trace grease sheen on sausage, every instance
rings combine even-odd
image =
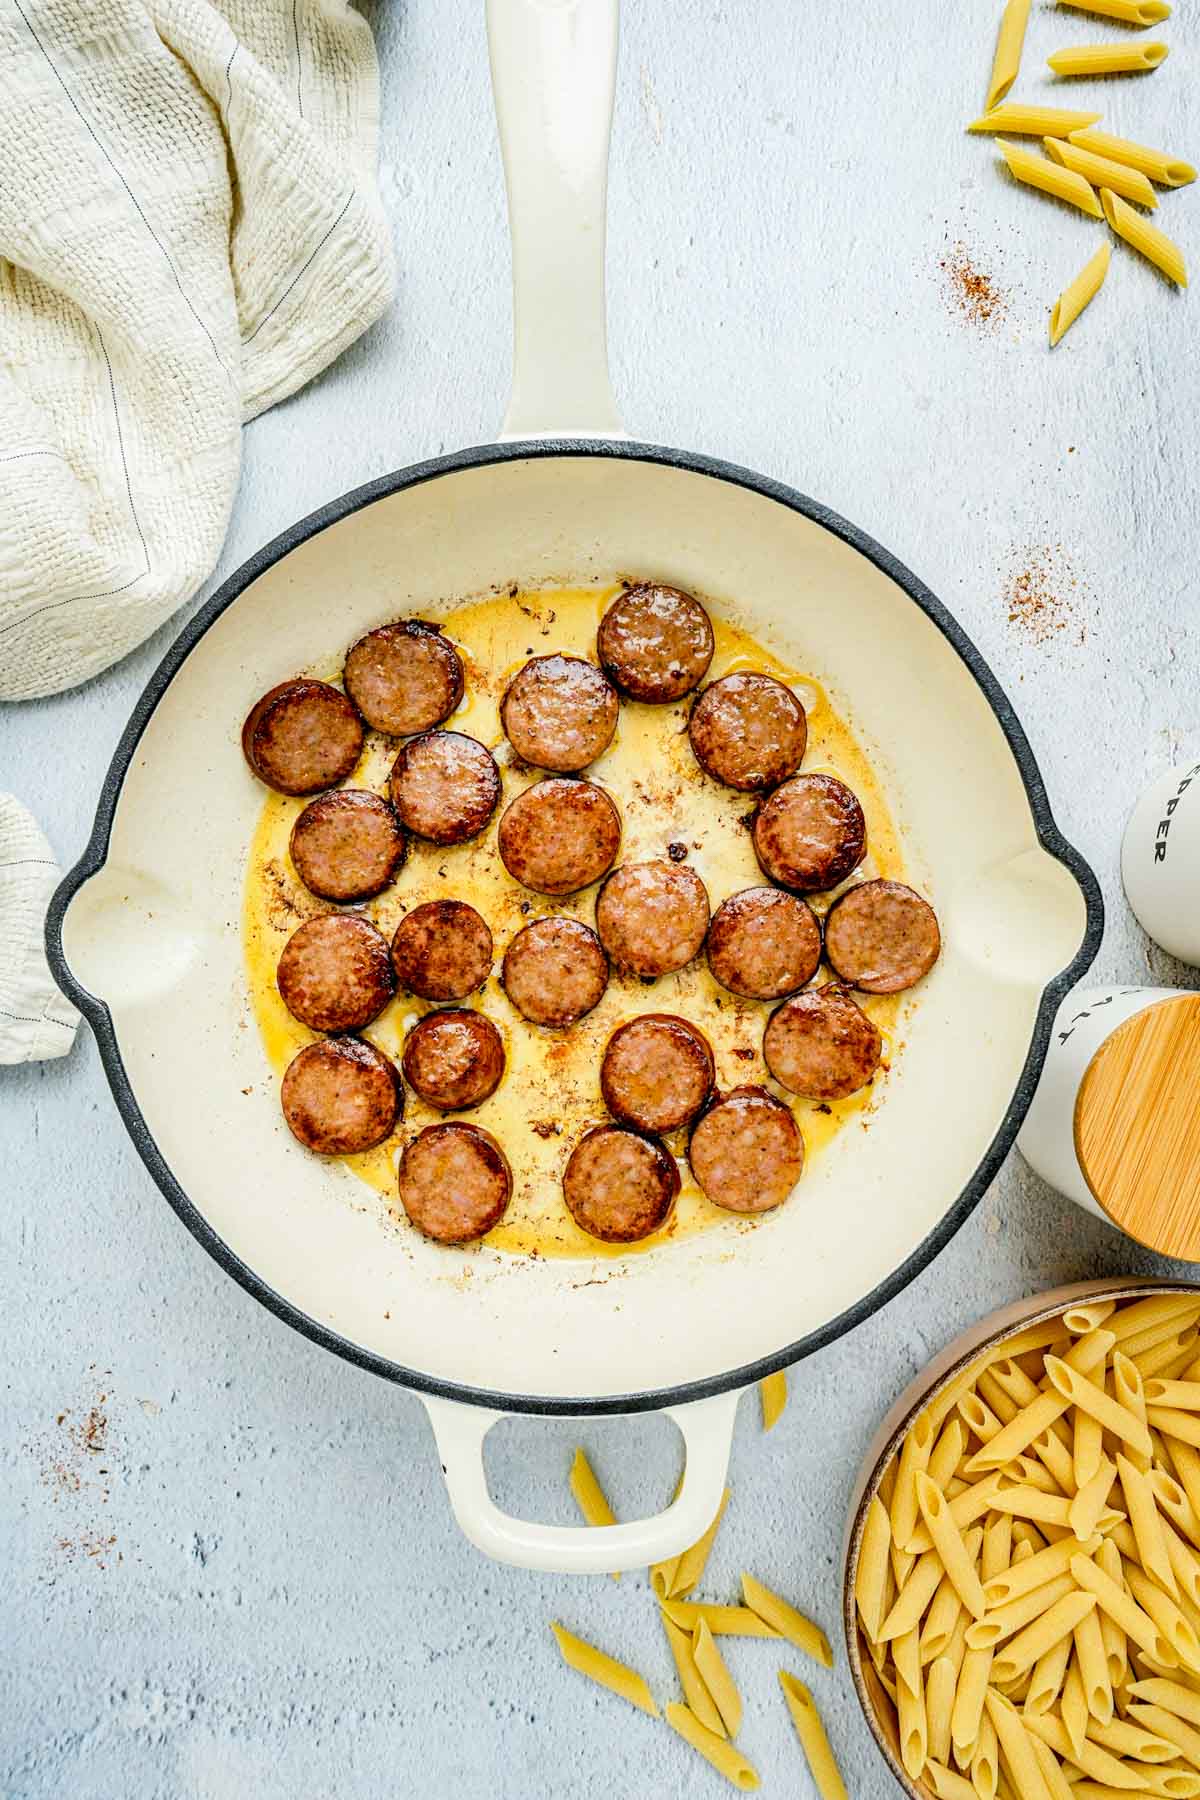
[[[321,796],[306,805],[293,824],[289,848],[294,867],[310,891],[324,898],[341,903],[370,898],[380,893],[394,878],[404,861],[408,842],[393,806],[376,794],[361,789],[342,789]]]
[[[635,700],[656,704],[674,702],[695,688],[706,674],[714,652],[714,635],[706,609],[690,594],[665,584],[641,583],[627,589],[607,609],[597,635],[597,655],[603,670],[620,690]]]
[[[857,1091],[870,1081],[882,1057],[882,1037],[877,1027],[838,983],[792,996],[773,1012],[764,1032],[763,1053],[769,1070],[780,1084],[795,1094],[820,1101],[837,1100]]]
[[[563,1191],[567,1207],[583,1230],[605,1242],[631,1242],[645,1237],[662,1225],[681,1186],[677,1165],[659,1143],[619,1126],[600,1126],[588,1130],[572,1152],[563,1174]]]
[[[619,707],[617,694],[601,670],[586,660],[559,652],[530,659],[510,682],[500,705],[501,722],[516,754],[524,763],[562,773],[578,772],[599,757],[607,747],[616,729]]]
[[[698,1185],[713,1204],[737,1213],[754,1214],[771,1210],[786,1201],[800,1178],[804,1163],[804,1142],[789,1108],[760,1086],[745,1086],[716,1101],[696,1124],[689,1145],[689,1163]]]
[[[607,877],[596,899],[597,931],[611,960],[619,967],[642,977],[656,977],[682,968],[696,956],[703,945],[709,922],[709,902],[704,883],[696,872],[686,865],[652,861],[622,865]]]
[[[389,1136],[402,1109],[402,1090],[391,1062],[375,1047],[356,1038],[338,1036],[307,1045],[292,1060],[284,1074],[281,1089],[281,1105],[287,1125],[298,1141],[314,1152],[329,1156],[356,1154],[376,1146]]]
[[[369,726],[391,735],[412,735],[438,725],[457,708],[464,691],[464,669],[457,651],[436,626],[417,620],[401,620],[379,627],[357,640],[346,656],[343,674],[345,688]]]
[[[390,774],[391,799],[405,826],[416,835],[443,846],[462,843],[478,835],[488,824],[500,797],[500,775],[490,752],[477,740],[463,733],[437,730],[409,739],[401,748]]]
[[[915,984],[932,968],[940,953],[941,940],[937,917],[927,902],[910,888],[894,881],[876,880],[855,885],[834,903],[826,917],[826,946],[829,963],[842,979],[865,991],[882,994],[898,992]]]
[[[741,890],[724,901],[712,919],[707,938],[707,957],[714,977],[731,992],[751,999],[776,999],[805,985],[817,971],[821,955],[821,930],[811,908],[798,897],[768,886]]]
[[[514,937],[504,955],[502,979],[509,1000],[529,1022],[558,1029],[575,1023],[593,1009],[604,995],[609,977],[608,958],[594,930],[571,918],[551,917],[532,922]]]
[[[404,1076],[422,1100],[441,1112],[462,1111],[480,1104],[495,1091],[504,1073],[505,1055],[502,1039],[494,1024],[482,1014],[469,1009],[445,1009],[426,1014],[407,1035],[402,1058]]]
[[[411,1223],[427,1237],[444,1244],[460,1244],[483,1236],[501,1220],[508,1205],[512,1188],[511,1170],[500,1143],[489,1133],[472,1123],[456,1121],[431,1125],[422,1130],[404,1152],[398,1170],[399,1199]]]
[[[618,808],[606,792],[593,783],[573,778],[550,777],[537,782],[514,799],[502,815],[498,830],[499,853],[511,876],[533,891],[553,895],[571,894],[601,878],[612,865],[620,846],[621,824]]]
[[[703,1033],[683,1018],[665,1014],[644,1014],[620,1026],[609,1039],[601,1064],[601,1089],[606,1105],[617,1119],[644,1132],[663,1133],[687,1125],[703,1107],[713,1087],[715,1069],[711,1048]]]
[[[823,773],[796,775],[776,789],[760,806],[753,828],[754,849],[762,869],[773,880],[800,893],[832,889],[851,874],[866,854],[866,825],[862,807],[853,791],[836,777]]]
[[[395,992],[395,978],[386,939],[369,920],[351,913],[327,913],[306,921],[290,936],[277,967],[277,988],[291,1014],[316,1031],[347,1032],[361,1029],[379,1014]]]
[[[285,794],[299,796],[330,788],[346,778],[355,768],[363,747],[363,728],[355,708],[343,693],[323,682],[301,676],[277,685],[262,697],[251,710],[242,729],[242,748],[251,770],[269,786]]]
[[[774,677],[757,672],[731,673],[711,683],[699,696],[692,709],[688,728],[691,745],[701,767],[713,778],[740,791],[758,792],[774,787],[799,768],[807,744],[807,722],[804,708],[792,691]]]
[[[431,1001],[460,1000],[483,985],[492,970],[493,936],[486,922],[474,908],[462,901],[449,899],[432,901],[416,907],[402,919],[392,939],[392,959],[399,982],[407,990]]]

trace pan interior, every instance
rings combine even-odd
[[[83,985],[109,1002],[125,1072],[147,1127],[183,1190],[220,1240],[287,1303],[363,1350],[428,1378],[517,1397],[616,1396],[703,1382],[792,1346],[868,1295],[910,1256],[958,1197],[1000,1126],[1022,1072],[1043,987],[1077,952],[1086,924],[1076,880],[1040,847],[1019,769],[990,706],[955,649],[895,581],[826,527],[769,496],[699,471],[640,459],[561,455],[459,467],[376,500],[316,533],[258,576],[195,643],[148,721],[118,798],[107,862],[73,901],[63,928],[66,959]],[[817,673],[874,764],[918,885],[927,885],[943,923],[944,954],[907,1019],[906,1042],[881,1107],[816,1157],[790,1203],[735,1238],[705,1233],[640,1256],[531,1260],[483,1249],[438,1249],[407,1229],[381,1230],[377,1200],[349,1171],[308,1156],[288,1135],[248,1007],[239,918],[246,857],[263,794],[241,762],[239,724],[257,695],[295,671],[321,666],[362,631],[404,613],[432,617],[499,586],[606,585],[626,575],[698,589],[785,663]]]

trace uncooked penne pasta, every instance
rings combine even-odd
[[[977,1619],[982,1618],[987,1610],[983,1589],[962,1536],[949,1511],[949,1505],[941,1491],[926,1473],[919,1473],[915,1479],[920,1510],[946,1574],[966,1609]]]
[[[1130,1691],[1135,1698],[1165,1709],[1200,1729],[1200,1693],[1188,1688],[1180,1681],[1164,1678],[1141,1679],[1133,1684]]]
[[[1010,1567],[984,1584],[984,1595],[988,1608],[994,1610],[1002,1607],[1056,1578],[1069,1573],[1072,1559],[1076,1554],[1094,1554],[1102,1540],[1095,1535],[1082,1544],[1072,1534],[1037,1553],[1021,1565]]]
[[[697,1626],[693,1639],[693,1656],[696,1667],[720,1715],[725,1735],[731,1738],[735,1737],[741,1725],[743,1713],[742,1699],[706,1622],[702,1619]]]
[[[1117,1462],[1127,1514],[1137,1547],[1138,1556],[1142,1569],[1172,1595],[1177,1597],[1178,1589],[1168,1554],[1163,1527],[1148,1475],[1136,1468],[1125,1456],[1118,1454]]]
[[[1091,1720],[1106,1724],[1112,1719],[1114,1706],[1111,1682],[1098,1609],[1093,1606],[1072,1627],[1074,1652]]]
[[[1164,22],[1170,15],[1171,7],[1167,0],[1058,0],[1059,4],[1132,25],[1144,27]]]
[[[1169,1339],[1132,1359],[1136,1364],[1145,1381],[1160,1376],[1170,1379],[1189,1378],[1189,1369],[1193,1364],[1198,1334],[1197,1327],[1193,1325]],[[1121,189],[1113,187],[1118,194]]]
[[[1071,128],[1066,134],[1070,141],[1098,154],[1140,170],[1160,186],[1177,187],[1195,181],[1196,171],[1193,166],[1164,152],[1095,130],[1090,125]],[[1173,1321],[1173,1330],[1194,1321],[1200,1309],[1189,1305],[1183,1317],[1176,1313],[1162,1315]],[[1131,1356],[1136,1356],[1139,1350],[1150,1347],[1150,1343],[1136,1342],[1132,1339],[1123,1346]],[[1172,1329],[1168,1329],[1163,1335],[1172,1336]],[[1153,1337],[1152,1342],[1162,1341]]]
[[[1184,1593],[1195,1607],[1200,1608],[1200,1556],[1170,1525],[1162,1521],[1163,1536],[1176,1585],[1176,1591]]]
[[[1005,102],[974,121],[966,128],[970,132],[1003,133],[1016,136],[1067,136],[1076,131],[1086,130],[1100,118],[1099,113],[1081,113],[1050,107],[1033,106],[1012,102]],[[1018,1353],[1007,1349],[1003,1352],[1009,1356]]]
[[[725,1488],[715,1516],[701,1538],[693,1545],[683,1551],[678,1559],[669,1590],[669,1597],[682,1599],[691,1593],[703,1575],[716,1534],[730,1497],[730,1490]]]
[[[821,1800],[850,1800],[810,1691],[790,1672],[780,1670],[778,1677],[795,1729]]]
[[[1192,1509],[1200,1518],[1200,1448],[1172,1439],[1167,1446],[1174,1466],[1174,1471]]]
[[[826,1635],[799,1611],[748,1574],[743,1571],[741,1581],[746,1606],[777,1633],[826,1667],[832,1667],[832,1652]]]
[[[951,1769],[927,1757],[923,1780],[933,1791],[938,1800],[979,1800],[979,1791],[973,1783]]]
[[[759,1778],[753,1767],[735,1747],[702,1725],[689,1708],[678,1703],[670,1703],[664,1708],[668,1724],[735,1787],[744,1792],[758,1790]]]
[[[1046,1360],[1047,1376],[1058,1392],[1098,1420],[1102,1427],[1140,1451],[1149,1453],[1152,1448],[1146,1424],[1117,1403],[1100,1387],[1059,1358],[1048,1356]],[[1118,205],[1124,207],[1124,203],[1114,196]]]
[[[1135,1601],[1132,1595],[1087,1558],[1080,1556],[1072,1560],[1071,1570],[1077,1584],[1095,1595],[1100,1606],[1125,1632],[1127,1637],[1154,1658],[1169,1665],[1173,1657],[1171,1647],[1154,1621]]]
[[[1143,1380],[1138,1366],[1118,1350],[1113,1353],[1110,1375],[1113,1397],[1131,1413],[1145,1424],[1147,1416]],[[1127,1448],[1125,1454],[1128,1461],[1137,1469],[1145,1473],[1152,1467],[1154,1447],[1151,1438],[1149,1450],[1143,1451]]]
[[[1030,1734],[1030,1739],[1049,1800],[1074,1800],[1074,1791],[1054,1753],[1036,1735]]]
[[[1029,1670],[1038,1659],[1067,1636],[1073,1633],[1085,1617],[1095,1612],[1096,1604],[1094,1595],[1074,1591],[1066,1595],[1015,1636],[995,1656],[992,1669],[993,1679],[996,1683],[1014,1682]],[[1108,1687],[1107,1671],[1097,1629],[1096,1641],[1104,1674],[1104,1686]],[[1085,1690],[1088,1675],[1084,1670]]]
[[[654,1717],[659,1717],[659,1712],[643,1677],[627,1665],[613,1658],[567,1631],[554,1621],[550,1624],[564,1661],[572,1668]]]
[[[1041,1714],[1027,1719],[1028,1730],[1039,1737],[1058,1755],[1069,1759],[1088,1776],[1097,1781],[1116,1785],[1127,1791],[1130,1778],[1126,1765],[1101,1747],[1089,1736],[1077,1744],[1073,1744],[1061,1719],[1052,1714]],[[1146,1792],[1147,1786],[1144,1772],[1138,1769],[1135,1778],[1139,1789]]]
[[[991,1510],[993,1496],[1001,1483],[1001,1470],[995,1470],[982,1480],[972,1483],[950,1502],[949,1511],[961,1531]],[[927,1526],[922,1520],[917,1526],[907,1548],[915,1554],[923,1554],[933,1546]]]
[[[998,1791],[999,1764],[998,1743],[995,1726],[985,1706],[978,1736],[970,1764],[971,1779],[977,1794],[984,1800],[993,1800]]]
[[[1068,1528],[1070,1502],[1066,1496],[1047,1494],[1028,1484],[1005,1485],[1003,1481],[990,1502],[994,1509],[1011,1513],[1018,1518]]]
[[[1048,65],[1059,77],[1094,76],[1118,73],[1151,71],[1159,66],[1169,55],[1169,46],[1160,41],[1141,44],[1102,44],[1064,48],[1047,58]]]
[[[710,1604],[679,1600],[668,1600],[661,1603],[663,1611],[682,1629],[692,1632],[703,1617],[714,1635],[743,1635],[776,1638],[782,1634],[757,1613],[744,1606]]]
[[[651,1566],[649,1573],[651,1587],[660,1600],[669,1597],[671,1583],[674,1579],[679,1559],[678,1555],[662,1561]],[[683,1472],[681,1472],[674,1489],[673,1501],[678,1499],[683,1486]]]
[[[1060,1714],[1069,1743],[1075,1748],[1081,1746],[1086,1734],[1090,1716],[1086,1693],[1077,1658],[1073,1653],[1064,1684],[1060,1709]]]
[[[1001,19],[992,70],[985,102],[986,109],[991,110],[1003,100],[1013,85],[1019,72],[1022,53],[1031,4],[1031,0],[1007,0]]]
[[[990,1688],[986,1700],[987,1711],[997,1735],[1002,1753],[1009,1766],[1021,1800],[1039,1800],[1044,1788],[1039,1767],[1025,1726],[1016,1709]]]
[[[582,1447],[577,1446],[569,1479],[570,1490],[585,1520],[590,1526],[608,1526],[616,1524],[616,1519]],[[614,1580],[620,1580],[619,1572],[615,1571],[611,1574]]]
[[[759,1385],[762,1426],[764,1431],[770,1431],[777,1422],[786,1407],[788,1396],[787,1376],[785,1371],[780,1370],[763,1379]]]
[[[1088,1735],[1104,1749],[1116,1755],[1152,1764],[1174,1761],[1177,1753],[1176,1748],[1168,1739],[1158,1737],[1147,1727],[1134,1720],[1115,1719],[1105,1725],[1093,1720]]]
[[[920,1646],[922,1663],[927,1664],[945,1653],[958,1627],[960,1616],[965,1617],[965,1610],[949,1577],[944,1575],[920,1627]],[[975,1532],[982,1535],[978,1527]]]
[[[692,1636],[678,1627],[665,1613],[660,1613],[665,1634],[674,1659],[686,1702],[701,1724],[718,1735],[724,1735],[725,1729],[721,1715],[696,1664]]]
[[[1062,1323],[1072,1336],[1082,1336],[1106,1322],[1116,1309],[1116,1300],[1086,1302],[1069,1308],[1062,1314]]]
[[[1032,1670],[1029,1689],[1025,1702],[1025,1711],[1031,1714],[1050,1710],[1059,1700],[1074,1644],[1073,1635],[1063,1637],[1040,1657]]]
[[[1128,1668],[1128,1657],[1125,1633],[1118,1623],[1101,1610],[1100,1622],[1110,1680],[1114,1690],[1125,1680]],[[1111,1540],[1105,1539],[1095,1553],[1094,1559],[1103,1572],[1118,1585],[1124,1580],[1120,1552]]]
[[[1097,1524],[1108,1504],[1109,1495],[1116,1477],[1116,1465],[1103,1454],[1099,1469],[1087,1484],[1078,1490],[1071,1503],[1068,1514],[1069,1523],[1075,1536],[1081,1539],[1095,1534]]]
[[[982,1621],[978,1621],[967,1627],[966,1640],[969,1648],[995,1648],[1053,1606],[1079,1584],[1072,1567],[1072,1572],[1051,1580],[1004,1606],[990,1611]]]
[[[1125,1581],[1133,1599],[1158,1628],[1176,1658],[1193,1673],[1200,1673],[1200,1638],[1179,1606],[1133,1563],[1125,1565]]]
[[[897,1707],[901,1759],[908,1773],[915,1779],[919,1777],[927,1755],[927,1725],[922,1674],[920,1667],[916,1627],[896,1643]]]
[[[1151,1470],[1149,1480],[1158,1505],[1192,1544],[1200,1548],[1200,1519],[1183,1486],[1161,1470]]]
[[[1200,1412],[1200,1382],[1192,1380],[1167,1380],[1152,1378],[1144,1383],[1146,1404],[1189,1412]]]
[[[958,1673],[949,1658],[939,1657],[929,1666],[925,1680],[925,1698],[927,1725],[927,1755],[945,1763],[951,1755],[951,1720]]]
[[[965,1448],[966,1433],[962,1419],[956,1415],[947,1420],[931,1452],[926,1471],[928,1478],[940,1489],[944,1490],[954,1477]]]
[[[1089,216],[1102,217],[1103,213],[1094,191],[1084,177],[1049,160],[999,138],[998,143],[1010,172],[1019,181],[1076,207]]]
[[[1100,1469],[1103,1455],[1103,1433],[1099,1422],[1076,1408],[1074,1415],[1073,1438],[1073,1468],[1078,1489],[1085,1487]]]
[[[873,1499],[868,1510],[861,1540],[856,1571],[856,1599],[863,1628],[869,1640],[878,1640],[884,1620],[889,1570],[888,1553],[891,1541],[891,1525],[889,1515],[877,1494]]]
[[[1168,1743],[1178,1752],[1182,1753],[1194,1767],[1200,1768],[1200,1733],[1175,1713],[1161,1706],[1135,1701],[1130,1708],[1130,1718],[1145,1729]]]
[[[1131,1356],[1200,1317],[1200,1299],[1176,1294],[1158,1293],[1122,1307],[1108,1325],[1124,1352]],[[1068,135],[1076,142],[1085,133],[1084,147],[1136,167],[1140,165],[1125,154],[1118,155],[1115,146],[1120,145],[1123,151],[1141,150],[1139,146],[1101,132],[1095,132],[1089,127],[1074,128]],[[1154,156],[1160,153],[1151,151],[1144,154]]]
[[[1063,166],[1080,174],[1095,188],[1106,185],[1124,197],[1152,210],[1158,207],[1158,197],[1148,178],[1141,172],[1081,148],[1069,141],[1048,137],[1044,141],[1045,152]]]
[[[892,1534],[894,1543],[902,1549],[907,1549],[916,1525],[919,1512],[915,1484],[916,1473],[926,1469],[933,1446],[933,1428],[926,1413],[915,1420],[904,1441],[898,1461],[895,1489],[891,1505]]]

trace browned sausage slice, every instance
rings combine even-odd
[[[707,938],[707,957],[714,977],[735,994],[756,999],[776,999],[805,985],[817,971],[821,955],[821,930],[814,914],[803,900],[774,888],[758,887],[740,891],[725,900],[714,915]]]
[[[837,885],[855,869],[866,854],[866,825],[862,807],[852,790],[833,775],[816,773],[797,775],[775,790],[760,807],[753,829],[754,849],[765,874],[782,885],[801,892],[824,891]]]
[[[306,805],[294,823],[290,840],[291,859],[304,884],[316,895],[338,902],[367,899],[380,893],[394,879],[406,856],[406,838],[396,813],[388,802],[370,791],[344,789],[323,795]]]
[[[350,1155],[370,1149],[388,1137],[402,1108],[402,1091],[393,1066],[377,1048],[353,1037],[337,1037],[308,1044],[290,1063],[282,1080],[281,1103],[287,1124],[297,1140],[311,1150],[324,1155]]]
[[[567,1207],[583,1230],[606,1242],[628,1242],[643,1238],[663,1224],[680,1187],[678,1167],[659,1143],[616,1125],[589,1129],[571,1154],[563,1174],[563,1191]]]
[[[672,1015],[646,1014],[621,1025],[608,1040],[601,1066],[601,1089],[606,1105],[617,1119],[644,1132],[663,1133],[691,1123],[711,1093],[715,1075],[712,1051],[705,1036],[687,1021]]]
[[[566,778],[548,778],[538,782],[514,799],[501,817],[498,832],[499,854],[512,877],[538,893],[561,895],[574,892],[599,879],[611,867],[620,846],[621,822],[617,807],[606,792],[591,782]]]
[[[402,1059],[403,1074],[423,1101],[442,1112],[465,1110],[482,1103],[495,1091],[504,1073],[505,1053],[499,1032],[491,1021],[476,1011],[455,1009],[431,1012],[421,1019],[407,1036]]]
[[[704,607],[690,594],[665,584],[643,583],[630,587],[608,607],[597,636],[597,652],[602,668],[619,689],[633,699],[651,703],[671,703],[694,689],[706,674],[715,649],[711,623]]]
[[[868,1084],[878,1066],[882,1051],[882,1036],[873,1022],[836,983],[792,996],[773,1012],[764,1033],[763,1054],[770,1072],[788,1091],[815,1100],[830,1101],[846,1097]]]
[[[683,968],[702,948],[709,921],[709,900],[702,880],[690,867],[654,861],[623,865],[607,877],[595,902],[597,930],[607,952],[616,966],[641,976],[656,977]]]
[[[842,979],[867,992],[886,994],[909,988],[930,971],[940,954],[941,940],[937,917],[927,902],[907,886],[893,881],[875,880],[852,887],[831,906],[826,921],[826,946],[829,963]]]
[[[511,1170],[500,1144],[491,1134],[468,1122],[448,1122],[425,1127],[405,1150],[399,1166],[399,1197],[410,1222],[428,1238],[447,1244],[463,1243],[483,1236],[498,1223],[507,1208],[512,1188]]]
[[[344,694],[327,684],[308,678],[296,678],[276,686],[258,701],[246,719],[242,733],[242,749],[252,771],[269,786],[288,795],[302,795],[326,789],[345,779],[356,766],[363,746],[362,724],[354,707]]]
[[[501,723],[519,759],[534,766],[565,773],[581,770],[602,754],[611,740],[617,724],[619,705],[617,694],[601,670],[586,660],[558,653],[532,658],[514,677],[501,701]]]
[[[789,688],[773,677],[756,671],[723,676],[704,690],[692,709],[688,730],[693,750],[703,769],[716,780],[741,791],[761,791],[774,787],[799,768],[807,744],[807,721],[803,706]]]
[[[308,920],[297,929],[284,948],[277,969],[277,986],[291,1014],[315,1030],[333,1032],[356,1031],[374,1019],[391,999],[396,985],[386,938],[368,919],[349,913],[330,913]]]
[[[689,1161],[694,1177],[710,1202],[727,1210],[747,1214],[760,1213],[778,1206],[790,1196],[804,1168],[804,1144],[790,1109],[761,1087],[746,1085],[713,1104],[696,1125],[689,1144]]]
[[[487,923],[472,906],[457,900],[437,900],[414,908],[399,924],[392,940],[392,960],[401,986],[425,999],[441,1001],[462,999],[482,985],[490,974],[493,957],[493,938]]]
[[[441,723],[458,706],[464,691],[463,665],[456,649],[435,626],[419,620],[402,620],[380,627],[357,641],[347,654],[343,674],[344,687],[367,723],[380,732],[398,736],[419,733]]]
[[[466,734],[448,731],[432,731],[410,739],[401,749],[390,773],[390,797],[405,826],[413,833],[440,845],[460,844],[478,835],[488,823],[500,797],[500,777],[493,757],[481,743]]]
[[[525,927],[510,943],[503,959],[502,981],[509,999],[529,1022],[548,1027],[564,1027],[574,1024],[598,1004],[607,986],[609,971],[607,956],[595,932],[578,921],[566,918],[542,918]]]

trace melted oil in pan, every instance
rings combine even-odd
[[[597,625],[618,587],[512,592],[463,605],[440,621],[464,659],[467,681],[463,703],[446,726],[474,735],[493,751],[502,773],[504,796],[486,833],[468,845],[441,849],[415,838],[396,883],[360,909],[390,938],[403,914],[422,903],[440,898],[464,898],[485,917],[494,935],[496,971],[480,993],[461,1004],[478,1006],[500,1028],[507,1054],[507,1072],[494,1096],[466,1116],[498,1137],[513,1168],[513,1197],[506,1216],[484,1242],[511,1254],[590,1258],[643,1252],[702,1231],[746,1232],[755,1224],[710,1205],[689,1176],[683,1131],[665,1140],[680,1162],[682,1191],[663,1229],[634,1245],[604,1245],[579,1229],[562,1202],[561,1170],[583,1130],[608,1118],[598,1087],[604,1043],[619,1023],[644,1012],[674,1012],[701,1027],[712,1044],[720,1088],[760,1082],[793,1107],[810,1161],[853,1119],[865,1124],[898,1051],[902,997],[858,997],[885,1037],[883,1065],[871,1087],[832,1106],[797,1100],[769,1079],[761,1055],[762,1033],[772,1004],[738,999],[713,980],[703,955],[682,971],[650,983],[615,973],[599,1006],[573,1028],[560,1032],[531,1026],[510,1004],[497,977],[503,952],[516,932],[533,919],[556,912],[593,924],[596,887],[559,899],[532,894],[509,876],[498,855],[496,824],[503,807],[540,775],[516,762],[499,723],[499,704],[509,680],[529,656],[558,650],[594,659]],[[691,696],[672,706],[622,702],[614,742],[585,775],[610,791],[623,815],[620,862],[667,858],[672,845],[704,879],[714,911],[729,894],[765,882],[754,857],[749,826],[755,800],[707,779],[692,756],[686,730]],[[269,793],[252,839],[242,917],[250,999],[268,1061],[277,1076],[315,1034],[290,1016],[277,992],[274,973],[284,944],[304,919],[334,909],[302,885],[288,857],[288,835],[305,801]],[[904,878],[904,860],[889,810],[862,749],[814,677],[784,665],[745,631],[714,617],[716,648],[708,679],[745,668],[770,672],[793,687],[808,711],[809,737],[803,769],[835,772],[857,792],[868,821],[868,856],[853,878]],[[398,1201],[396,1167],[405,1143],[440,1116],[406,1089],[404,1117],[392,1138],[372,1151],[342,1160],[383,1198],[388,1219],[408,1228]],[[406,1033],[430,1005],[401,992],[363,1034],[398,1063]],[[397,742],[371,732],[349,784],[385,793]],[[337,682],[340,664],[311,672]],[[830,896],[817,896],[814,909],[824,911]]]

